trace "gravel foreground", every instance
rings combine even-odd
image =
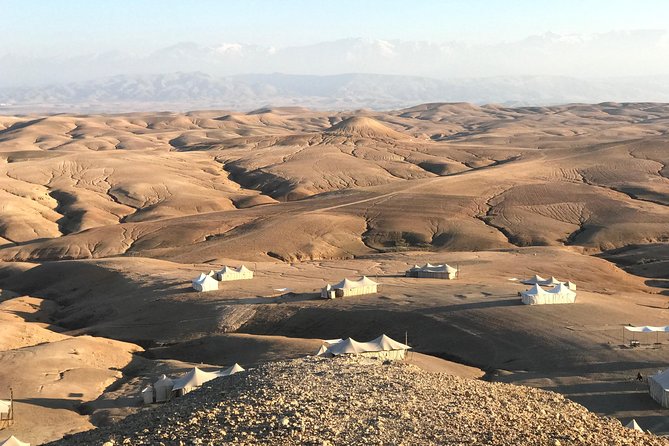
[[[74,435],[49,444],[54,446],[77,445],[256,445],[446,445],[669,445],[669,440],[627,429],[616,420],[599,417],[556,393],[519,386],[459,378],[441,373],[429,373],[405,363],[386,363],[366,358],[343,358],[327,359],[309,357],[303,359],[265,364],[256,369],[207,383],[203,388],[162,406],[142,411],[115,425]]]

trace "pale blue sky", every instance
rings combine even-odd
[[[490,43],[515,40],[549,31],[564,34],[602,33],[613,30],[662,29],[669,27],[669,0],[519,0],[515,1],[475,0],[448,1],[408,0],[247,0],[243,1],[201,0],[0,0],[0,55],[10,52],[34,55],[56,54],[71,55],[117,49],[147,51],[185,41],[209,44],[229,42],[279,46],[299,45],[355,37],[382,39],[483,42]]]

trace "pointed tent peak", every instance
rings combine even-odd
[[[397,131],[373,118],[364,116],[354,116],[345,119],[338,123],[327,129],[326,133],[344,136],[353,136],[370,138],[397,139],[403,139],[410,136]]]
[[[245,266],[245,265],[241,265],[238,269],[238,272],[249,272],[252,271]]]
[[[383,333],[382,335],[369,342],[375,344],[382,350],[404,350],[412,348],[405,344],[398,342]]]
[[[220,371],[212,372],[207,372],[202,370],[197,367],[195,367],[184,375],[178,379],[174,381],[174,390],[178,390],[188,386],[192,387],[196,387],[201,385],[207,382],[220,376]]]
[[[643,430],[638,424],[635,419],[632,419],[629,423],[625,425],[625,427],[638,431],[643,432]]]
[[[236,374],[234,373],[244,372],[247,370],[235,362],[235,364],[222,371],[221,374],[223,376],[228,376]]]
[[[162,374],[157,380],[154,384],[155,385],[161,385],[166,386],[171,385],[173,384],[173,380],[165,375],[166,374]]]
[[[207,275],[203,273],[200,273],[194,281],[202,281],[206,279]]]
[[[551,276],[549,280],[551,284],[552,283],[555,284],[562,283],[562,282],[558,280],[558,279],[553,276]]]
[[[542,282],[546,280],[540,276],[535,274],[531,279],[531,280],[538,281],[536,282],[540,281]]]
[[[535,283],[530,289],[525,292],[525,293],[530,294],[535,294],[546,293],[547,291],[545,290],[539,285]]]
[[[321,346],[317,352],[316,352],[315,356],[320,356],[324,355],[327,351],[327,347],[325,345],[321,345]]]
[[[358,282],[359,284],[364,285],[378,285],[378,283],[371,279],[366,276],[363,275],[361,279]]]
[[[23,442],[19,440],[19,439],[12,435],[4,441],[0,442],[0,446],[30,446],[30,443]]]
[[[144,393],[153,392],[153,386],[150,384],[149,384],[142,389],[141,393]]]

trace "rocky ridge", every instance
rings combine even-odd
[[[212,381],[199,390],[158,408],[141,411],[116,425],[70,436],[49,444],[53,446],[96,445],[214,445],[225,444],[314,445],[413,444],[484,445],[669,445],[666,439],[624,428],[617,420],[602,418],[558,394],[525,387],[460,378],[441,373],[430,373],[404,363],[383,363],[373,359],[339,358],[333,360],[310,357],[302,359],[265,364],[251,371]]]

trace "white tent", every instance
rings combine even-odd
[[[669,369],[666,370],[648,378],[650,396],[663,407],[669,408]]]
[[[245,280],[253,278],[253,271],[247,268],[243,265],[239,266],[241,267],[236,268],[225,266],[219,271],[216,274],[216,278],[221,281]]]
[[[159,378],[153,385],[155,392],[155,402],[165,402],[170,400],[174,386],[174,381],[165,375],[163,373]]]
[[[445,264],[441,264],[435,265],[428,263],[423,266],[416,265],[405,272],[405,277],[430,278],[454,279],[457,277],[458,269]]]
[[[629,331],[634,332],[641,332],[645,333],[656,332],[669,332],[669,326],[625,326],[624,328]]]
[[[643,432],[643,430],[638,424],[635,419],[632,419],[629,423],[625,425],[625,427],[641,432]]]
[[[150,404],[154,402],[155,402],[155,393],[154,389],[152,385],[148,385],[141,391],[141,395],[144,403],[146,404]]]
[[[356,281],[347,279],[346,278],[334,285],[328,285],[321,290],[321,297],[332,299],[336,297],[341,297],[378,293],[378,283],[364,276],[362,278]]]
[[[8,438],[2,442],[0,442],[0,446],[30,446],[30,443],[22,442],[12,435]]]
[[[5,417],[9,415],[11,411],[11,401],[4,400],[0,400],[0,416],[5,416]]]
[[[228,368],[218,372],[219,377],[220,376],[228,376],[241,372],[245,371],[246,370],[239,365],[239,364],[235,363],[234,365]]]
[[[208,274],[201,273],[197,278],[192,281],[192,286],[196,291],[203,292],[218,290],[218,282],[212,275]]]
[[[207,382],[219,377],[220,371],[212,372],[206,372],[196,367],[181,377],[175,380],[173,390],[180,396],[184,395],[197,388]]]
[[[528,291],[521,292],[521,299],[523,304],[529,305],[552,304],[560,304],[575,303],[576,293],[573,291],[568,289],[563,283],[560,283],[550,290],[545,290],[535,283]]]

